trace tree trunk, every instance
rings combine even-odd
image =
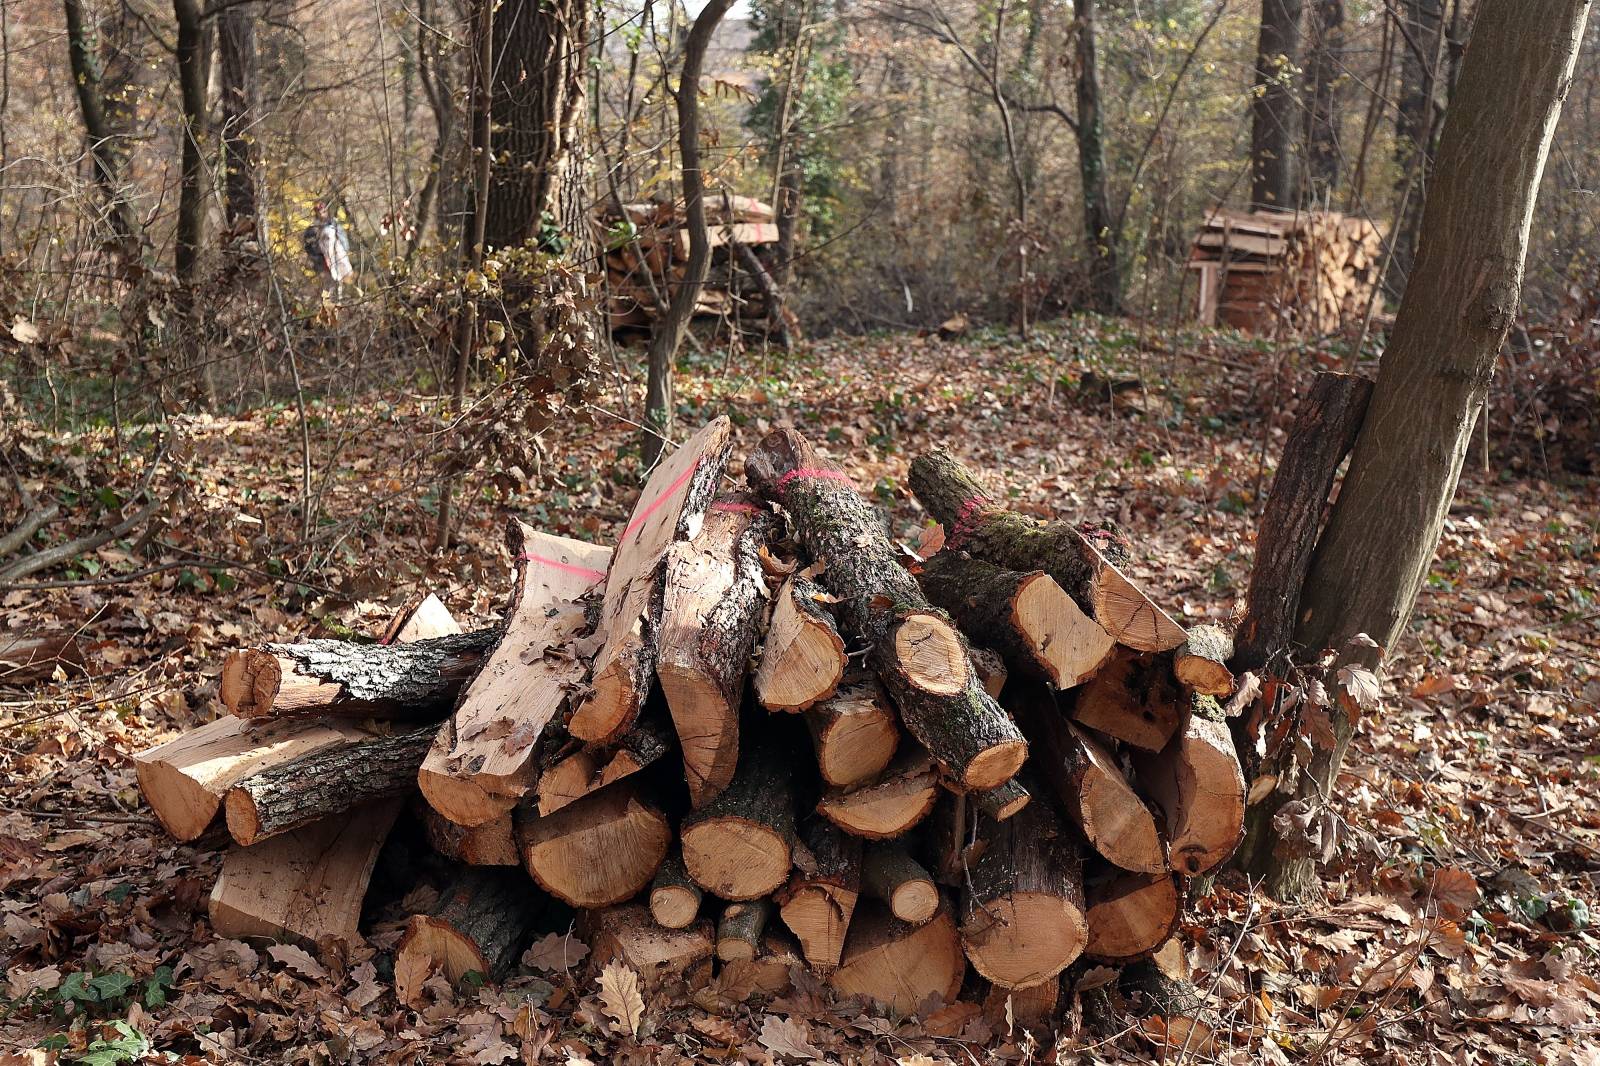
[[[1296,134],[1300,126],[1299,107],[1293,91],[1293,75],[1300,58],[1300,23],[1304,0],[1262,0],[1262,5],[1251,110],[1251,195],[1254,206],[1289,210],[1296,205],[1294,154]]]
[[[261,159],[258,145],[264,132],[261,125],[259,75],[255,31],[256,14],[253,5],[240,4],[223,8],[217,18],[222,97],[223,128],[221,134],[225,171],[225,208],[230,231],[239,232],[248,220],[250,232],[259,244],[266,239]]]
[[[1344,0],[1313,0],[1311,47],[1306,80],[1309,98],[1307,110],[1307,184],[1315,202],[1327,204],[1339,182],[1342,158],[1339,136],[1342,96],[1340,90],[1346,42]]]
[[[1075,0],[1076,23],[1074,38],[1076,65],[1075,87],[1077,114],[1076,134],[1085,228],[1084,235],[1090,263],[1089,293],[1091,309],[1107,315],[1120,312],[1119,225],[1111,213],[1107,185],[1096,49],[1096,0]]]
[[[196,0],[172,0],[177,30],[177,59],[181,106],[184,122],[181,132],[181,177],[174,251],[174,267],[179,286],[180,306],[186,314],[192,313],[193,287],[197,284],[204,233],[207,189],[205,159],[209,46],[203,12]]]
[[[92,24],[86,23],[82,0],[63,0],[71,71],[96,182],[106,203],[107,215],[114,232],[126,247],[125,254],[130,254],[141,233],[141,226],[122,188],[122,162],[124,155],[107,111],[102,85],[98,36]]]
[[[1401,56],[1398,100],[1395,111],[1396,198],[1400,208],[1393,237],[1393,247],[1385,283],[1391,295],[1398,298],[1404,290],[1414,264],[1427,191],[1430,185],[1435,141],[1437,84],[1443,58],[1444,31],[1443,0],[1403,0],[1403,15],[1397,46]],[[1399,17],[1391,10],[1390,17]]]

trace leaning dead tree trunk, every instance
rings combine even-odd
[[[1295,205],[1294,152],[1300,121],[1299,108],[1293,92],[1294,74],[1300,51],[1300,25],[1303,0],[1262,0],[1262,6],[1251,111],[1251,199],[1256,206],[1285,209]]]

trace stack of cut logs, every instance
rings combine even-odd
[[[682,201],[664,203],[646,202],[623,205],[621,217],[610,211],[597,217],[596,228],[606,253],[609,314],[613,328],[648,326],[660,309],[665,307],[686,274],[690,239]],[[772,284],[771,277],[755,249],[778,242],[779,235],[772,206],[752,198],[714,191],[705,198],[711,261],[709,274],[697,297],[695,314],[730,316],[737,305],[741,318],[758,323],[766,317]]]
[[[1334,212],[1235,211],[1218,208],[1207,217],[1196,239],[1188,266],[1197,276],[1197,317],[1203,325],[1223,324],[1258,334],[1281,329],[1323,336],[1361,327],[1382,275],[1384,235],[1371,221]]]
[[[508,525],[516,578],[501,624],[463,633],[432,599],[377,644],[320,639],[239,650],[224,663],[220,695],[232,714],[137,757],[143,795],[174,837],[196,841],[220,814],[234,840],[210,903],[219,934],[351,939],[378,848],[407,795],[452,874],[436,906],[409,919],[396,972],[504,975],[555,898],[572,907],[598,961],[622,958],[646,979],[706,980],[712,965],[762,964],[780,987],[800,959],[837,989],[909,1013],[958,996],[971,965],[987,994],[1041,1017],[1053,1010],[1064,969],[1081,957],[1115,963],[1151,955],[1174,935],[1188,880],[1219,867],[1241,837],[1245,788],[1218,701],[1233,690],[1230,637],[1211,626],[1185,631],[1125,576],[1126,542],[1108,527],[1045,523],[1005,509],[947,452],[914,460],[909,484],[933,519],[923,561],[897,545],[851,479],[791,430],[775,430],[743,460],[744,489],[723,488],[732,445],[728,419],[717,418],[658,465],[614,549]]]

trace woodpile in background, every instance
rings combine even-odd
[[[220,693],[231,714],[136,757],[142,791],[165,827],[180,840],[200,840],[220,818],[233,838],[209,907],[218,933],[351,941],[380,849],[408,799],[444,874],[437,902],[410,918],[396,958],[396,973],[503,976],[555,907],[570,906],[598,964],[621,958],[646,980],[706,981],[713,967],[752,966],[759,986],[781,990],[800,961],[838,990],[907,1013],[968,993],[1048,1016],[1075,960],[1117,964],[1155,954],[1175,934],[1189,879],[1216,869],[1239,843],[1245,787],[1218,701],[1233,690],[1228,634],[1206,626],[1186,632],[1123,573],[1128,544],[1111,528],[1045,522],[1008,511],[946,452],[924,455],[911,464],[910,487],[937,522],[920,560],[895,543],[851,479],[791,430],[776,430],[743,459],[744,485],[724,485],[733,444],[728,420],[718,418],[657,466],[616,546],[607,548],[508,524],[516,580],[501,624],[465,633],[431,597],[375,644],[323,639],[242,649],[224,664]]]
[[[1197,275],[1197,318],[1202,325],[1224,325],[1255,333],[1270,333],[1281,327],[1293,332],[1327,335],[1360,328],[1382,278],[1385,234],[1370,221],[1333,212],[1236,211],[1218,208],[1203,222],[1187,266]]]

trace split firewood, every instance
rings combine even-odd
[[[1036,757],[1043,777],[1053,784],[1065,813],[1098,852],[1120,868],[1150,873],[1167,871],[1166,852],[1152,811],[1132,788],[1112,753],[1088,732],[1067,721],[1048,705],[1031,707],[1023,716],[1036,743]]]
[[[518,873],[502,869],[463,867],[443,890],[437,904],[429,913],[410,916],[395,951],[395,969],[424,973],[438,969],[453,985],[472,971],[495,983],[504,978],[528,944],[542,910],[538,899]]]
[[[969,646],[968,653],[983,689],[989,696],[998,699],[1009,677],[1009,673],[1004,660],[998,653],[986,648]]]
[[[773,743],[746,746],[731,785],[708,804],[684,818],[680,832],[684,864],[690,876],[706,890],[724,899],[746,900],[771,893],[783,884],[789,872],[795,835],[791,763]]]
[[[1180,916],[1181,896],[1175,879],[1169,874],[1145,874],[1122,871],[1107,871],[1105,876],[1091,881],[1086,888],[1088,939],[1085,955],[1109,961],[1123,961],[1142,957],[1154,951],[1171,936]]]
[[[516,834],[524,865],[541,887],[574,907],[603,908],[636,896],[651,880],[665,857],[671,842],[671,825],[663,814],[643,799],[635,780],[624,780],[565,806],[549,816],[539,816],[523,805],[516,810]]]
[[[725,907],[718,923],[716,935],[716,957],[723,962],[751,961],[761,953],[764,933],[773,910],[772,899],[761,897],[753,900],[731,902]]]
[[[1138,654],[1123,650],[1119,652],[1085,685],[1077,691],[1072,710],[1073,720],[1144,751],[1161,751],[1178,729],[1187,700],[1173,679],[1170,668],[1161,657]]]
[[[909,483],[918,500],[947,531],[947,547],[1022,573],[1043,568],[1090,618],[1100,624],[1115,641],[1138,650],[1163,651],[1182,645],[1186,632],[1133,583],[1082,531],[1064,523],[1045,523],[1003,509],[968,470],[946,451],[936,450],[917,457],[910,465]]]
[[[780,429],[767,437],[746,460],[746,474],[753,486],[789,511],[804,544],[823,569],[820,580],[839,598],[839,615],[845,631],[871,649],[869,658],[895,701],[905,727],[963,789],[994,788],[1016,774],[1027,754],[1027,744],[1016,726],[981,685],[959,632],[929,605],[913,577],[900,563],[878,516],[844,473],[822,458],[793,430]]]
[[[851,924],[840,966],[830,975],[829,984],[843,996],[860,995],[902,1016],[914,1013],[931,997],[952,1003],[959,993],[967,963],[949,906],[942,903],[933,918],[919,926],[896,919],[886,905],[870,899],[860,904]]]
[[[591,950],[593,965],[598,968],[614,960],[624,962],[636,971],[647,989],[676,977],[692,978],[703,969],[708,975],[715,944],[712,923],[706,918],[681,929],[665,929],[656,924],[645,906],[634,904],[582,912],[579,916],[579,928]]]
[[[436,719],[447,712],[458,691],[473,675],[499,638],[499,630],[492,629],[390,645],[323,639],[290,644],[270,644],[234,652],[225,661],[220,681],[220,698],[233,715],[249,718],[326,717]]]
[[[651,714],[641,718],[614,749],[580,749],[554,763],[540,775],[538,785],[538,808],[541,815],[550,814],[571,802],[641,770],[673,751],[671,731]]]
[[[906,849],[894,842],[869,845],[863,855],[861,878],[862,892],[869,897],[885,903],[895,918],[916,925],[930,920],[938,910],[940,897],[937,885],[928,871],[912,857]]]
[[[1173,867],[1189,877],[1215,870],[1232,855],[1242,838],[1246,801],[1245,783],[1233,740],[1226,725],[1193,712],[1185,729],[1160,754],[1135,756],[1135,768],[1140,784],[1165,813],[1165,826]]]
[[[977,635],[984,644],[997,650],[1007,662],[1061,690],[1077,686],[1094,674],[1109,658],[1116,644],[1100,624],[1086,615],[1051,576],[1040,569],[1025,573],[1004,568],[962,552],[945,549],[925,562],[919,579],[932,602],[947,610],[965,633]]]
[[[1234,677],[1227,665],[1234,652],[1232,636],[1220,627],[1209,625],[1200,625],[1190,629],[1187,641],[1173,652],[1173,669],[1176,679],[1197,693],[1220,698],[1230,695],[1234,688]]]
[[[1031,796],[1027,789],[1015,778],[997,788],[973,793],[972,798],[980,811],[997,821],[1003,821],[1013,816],[1024,808],[1031,800]]]
[[[605,640],[592,665],[591,690],[570,719],[569,728],[573,736],[588,743],[602,745],[614,742],[631,727],[647,695],[655,659],[650,637],[659,624],[661,567],[671,545],[695,537],[721,481],[732,444],[730,421],[724,416],[714,419],[662,461],[651,474],[618,543],[607,574],[599,631]]]
[[[822,605],[826,593],[808,578],[796,574],[785,581],[775,597],[754,680],[758,701],[770,711],[800,711],[833,694],[843,677],[847,662],[845,646],[832,617]]]
[[[521,866],[521,859],[515,841],[513,820],[510,814],[475,827],[460,826],[448,820],[419,797],[413,806],[422,824],[429,847],[444,857],[473,866]]]
[[[78,668],[84,664],[83,649],[78,632],[71,630],[41,633],[0,633],[0,684],[19,685],[50,678],[58,666],[65,668]]]
[[[770,513],[751,497],[741,494],[722,498],[712,504],[697,535],[671,546],[663,563],[660,623],[656,635],[656,670],[680,743],[691,804],[699,808],[727,787],[733,777],[739,754],[739,714],[759,614],[767,592],[759,555],[771,524]]]
[[[982,1007],[984,1017],[997,1032],[1011,1034],[1018,1029],[1034,1032],[1048,1032],[1054,1027],[1060,1007],[1063,977],[1058,976],[1042,983],[1024,988],[1012,989],[991,985],[985,996]]]
[[[988,846],[968,869],[968,888],[963,892],[961,942],[976,971],[993,983],[1005,988],[1030,987],[1056,976],[1081,954],[1087,941],[1081,859],[1075,842],[1042,804],[1032,804],[1003,824],[986,821],[979,829]]]
[[[376,862],[402,803],[398,799],[379,800],[282,834],[253,847],[233,847],[224,855],[220,872],[209,897],[208,912],[214,933],[225,938],[263,937],[286,938],[312,945],[333,941],[353,947],[362,942],[357,925]]]
[[[894,760],[877,780],[850,790],[828,790],[817,805],[817,812],[850,834],[871,839],[885,839],[902,835],[925,818],[933,808],[939,791],[937,774],[929,755],[916,744],[903,744]]]
[[[424,639],[460,634],[464,630],[435,593],[428,594],[399,612],[391,621],[379,638],[381,644],[410,643]]]
[[[892,759],[899,741],[893,709],[875,676],[862,672],[847,680],[837,692],[817,703],[805,712],[822,778],[828,786],[846,788],[871,779],[883,771]]]
[[[689,876],[684,866],[680,852],[674,849],[655,874],[648,899],[649,911],[659,925],[669,929],[683,929],[693,923],[698,915],[703,897],[702,889]]]
[[[611,554],[606,548],[539,532],[512,518],[505,532],[515,571],[504,636],[465,692],[455,712],[443,726],[418,775],[418,784],[428,801],[451,821],[470,827],[503,818],[534,785],[539,742],[567,705],[570,693],[581,683],[584,666],[571,647],[587,627],[581,598],[598,584]]]
[[[325,748],[240,779],[227,793],[224,803],[227,826],[236,843],[245,846],[347,810],[360,803],[408,793],[415,785],[417,771],[436,733],[431,725],[405,733],[369,737],[349,745]]]
[[[782,919],[798,940],[808,964],[827,971],[839,964],[847,932],[861,889],[862,864],[861,842],[821,819],[813,819],[807,825],[804,852],[796,855],[797,868],[788,883],[777,896]]]

